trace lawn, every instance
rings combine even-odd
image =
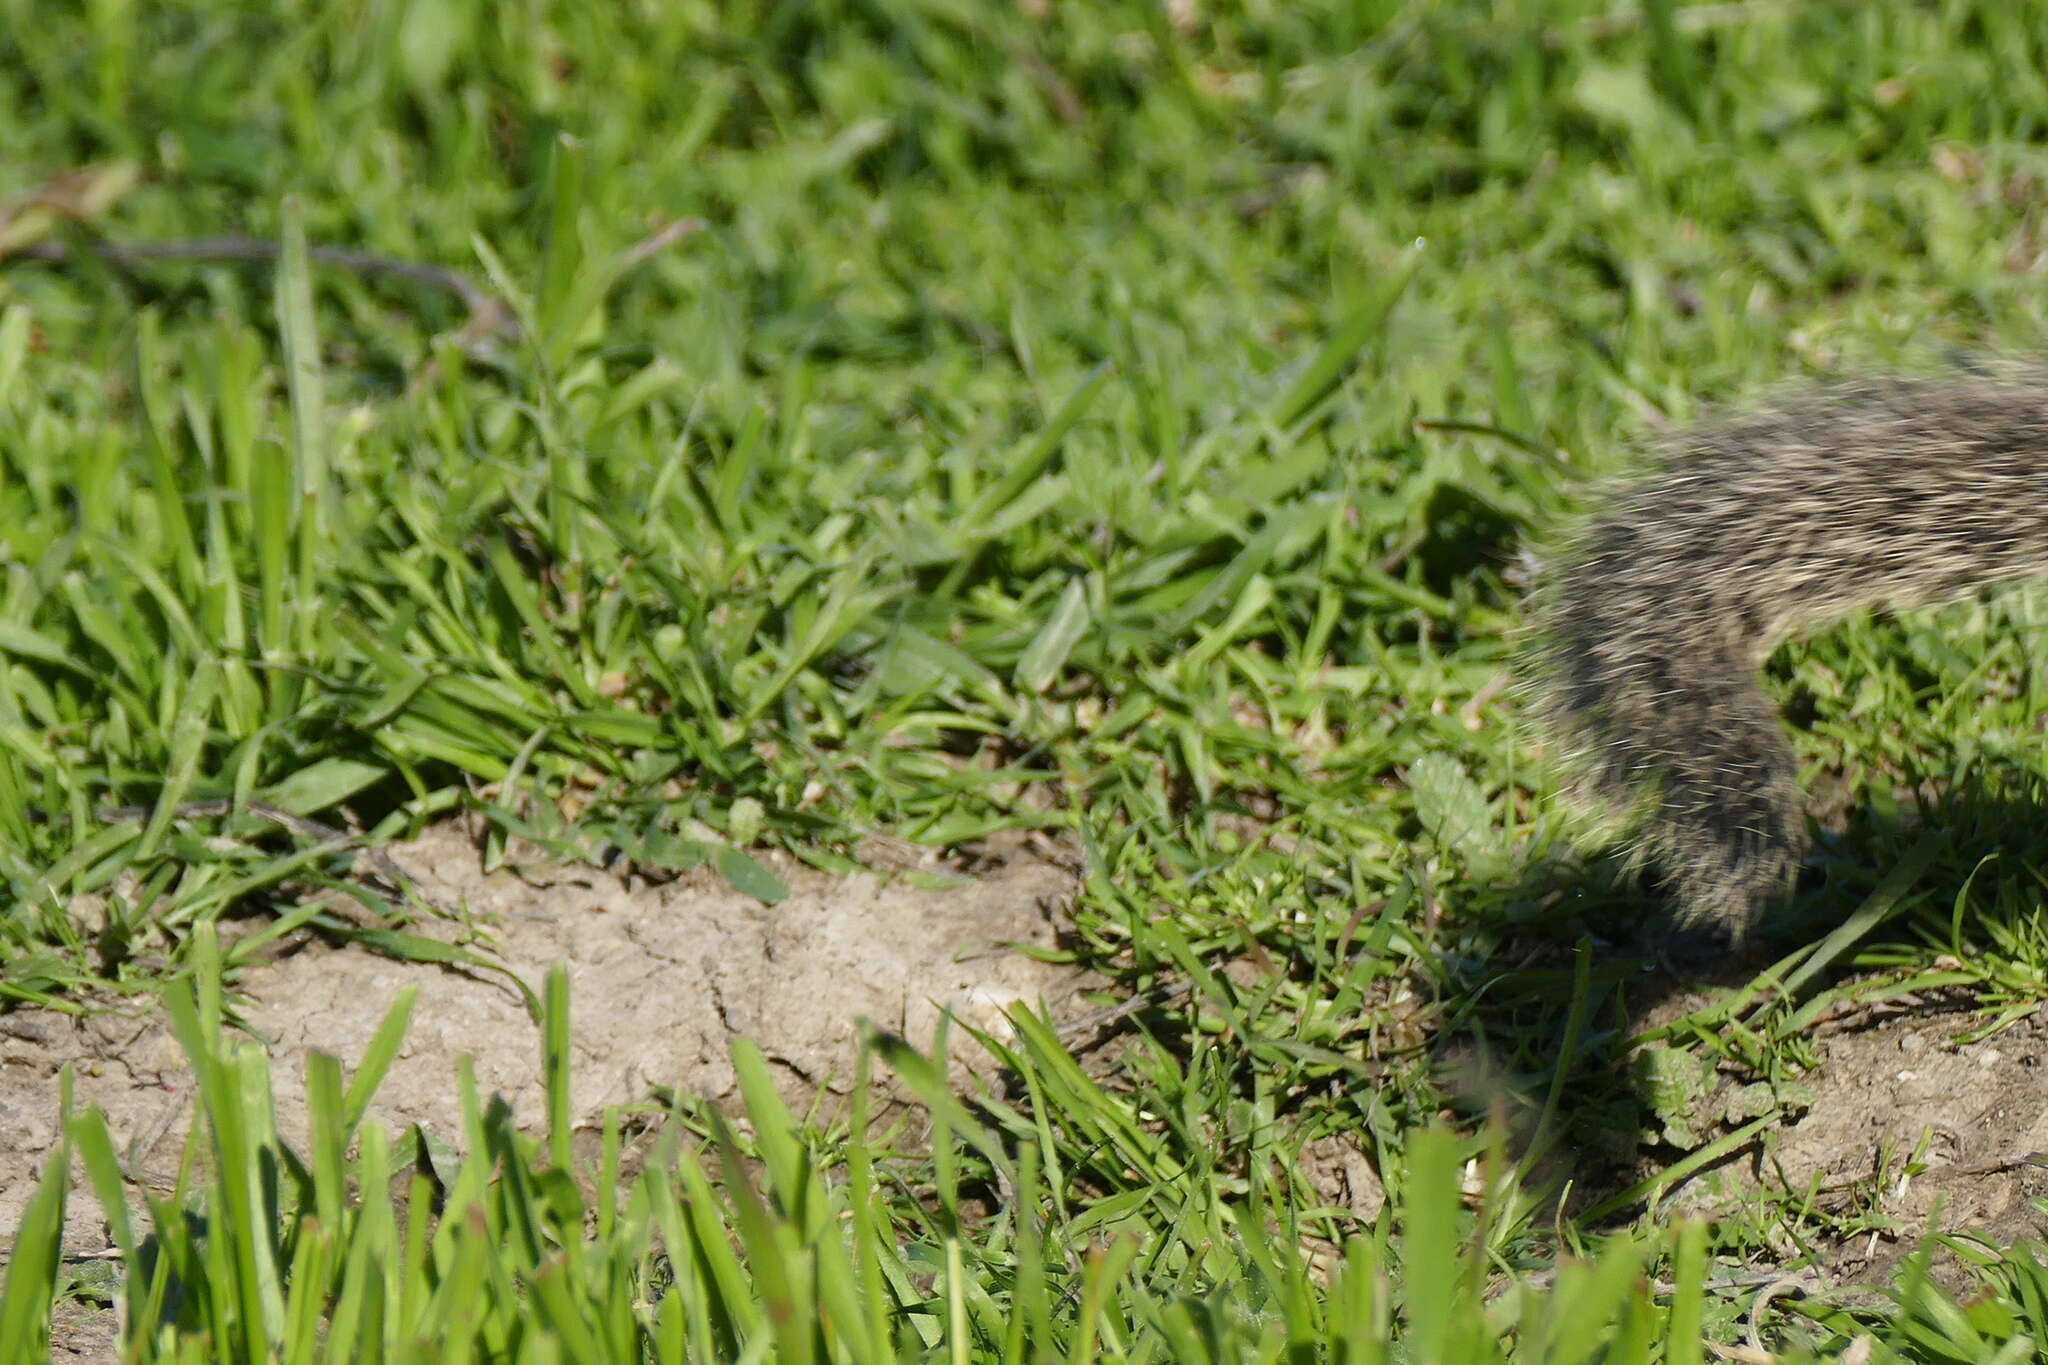
[[[1672,425],[1799,381],[2039,347],[2048,256],[2048,24],[2000,0],[1886,5],[897,0],[892,3],[10,3],[0,33],[0,998],[9,1011],[162,1010],[195,1076],[198,1118],[174,1186],[138,1184],[98,1115],[70,1112],[4,1269],[0,1359],[42,1359],[51,1322],[115,1307],[131,1360],[1677,1360],[1723,1344],[1794,1359],[2027,1360],[2048,1331],[2048,1251],[2018,1233],[1931,1245],[1877,1277],[1887,1295],[1758,1293],[1862,1243],[1916,1246],[1884,1195],[1929,1169],[1926,1145],[1869,1155],[1867,1179],[1824,1187],[1757,1160],[1811,1110],[1832,1021],[1905,1016],[2017,1049],[2048,988],[2034,832],[2048,784],[2037,592],[1843,624],[1771,659],[1823,829],[1804,888],[1777,918],[1784,961],[1690,995],[1632,955],[1658,904],[1567,811],[1513,685],[1524,593],[1591,486]],[[916,1105],[819,1119],[791,1111],[743,1043],[737,1113],[679,1097],[656,1157],[622,1173],[627,1116],[575,1151],[557,1098],[539,1136],[451,1070],[465,1120],[452,1150],[362,1119],[406,1023],[403,998],[358,1065],[308,1064],[309,1145],[280,1139],[263,1049],[235,1029],[238,981],[284,935],[442,962],[419,905],[352,852],[465,818],[487,860],[519,848],[667,874],[705,863],[745,894],[777,899],[776,858],[850,873],[880,838],[952,860],[1030,830],[1081,868],[1059,955],[1094,974],[1117,1037],[1082,1060],[1052,1021],[1024,1008],[998,1037],[1010,1082],[961,1093],[929,1056],[879,1036],[859,1062]],[[1388,1198],[1372,1216],[1324,1202],[1301,1160],[1311,1143],[1355,1153]],[[576,1002],[558,977],[530,982],[550,1095],[567,1096]],[[83,1264],[59,1254],[67,1171],[108,1205],[113,1256]],[[1687,1181],[1753,1162],[1763,1183]]]

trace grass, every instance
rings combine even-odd
[[[1032,1119],[1003,1107],[967,1111],[928,1059],[897,1050],[898,1077],[925,1098],[931,1148],[923,1155],[865,1137],[866,1080],[856,1088],[851,1128],[823,1134],[792,1119],[758,1050],[735,1046],[748,1138],[708,1106],[664,1129],[639,1173],[621,1181],[622,1113],[607,1112],[597,1168],[576,1162],[562,1127],[539,1140],[522,1135],[502,1099],[484,1103],[465,1067],[460,1148],[429,1158],[418,1130],[395,1136],[363,1112],[400,1043],[413,996],[403,995],[354,1078],[323,1053],[309,1063],[308,1101],[316,1136],[303,1156],[279,1141],[262,1048],[222,1033],[218,946],[201,931],[196,974],[164,999],[205,1098],[177,1187],[150,1201],[150,1234],[117,1213],[111,1232],[130,1272],[118,1286],[67,1278],[57,1247],[72,1159],[110,1210],[129,1199],[104,1119],[77,1112],[20,1228],[0,1311],[16,1359],[47,1358],[49,1289],[120,1300],[139,1358],[194,1361],[707,1360],[1495,1360],[1700,1362],[1703,1335],[1731,1330],[1707,1297],[1704,1223],[1613,1236],[1581,1256],[1560,1257],[1550,1284],[1491,1285],[1491,1200],[1463,1208],[1467,1155],[1489,1192],[1506,1166],[1439,1127],[1410,1136],[1402,1193],[1375,1229],[1338,1232],[1325,1214],[1290,1205],[1287,1185],[1258,1182],[1233,1198],[1196,1148],[1180,1148],[1117,1199],[1081,1210]],[[2008,1293],[1961,1304],[1908,1268],[1882,1339],[1845,1312],[1821,1310],[1777,1359],[1804,1360],[1852,1346],[1866,1359],[2027,1360],[2048,1276],[2033,1245],[1993,1263]],[[556,968],[542,1016],[550,1110],[568,1104],[568,978]],[[1064,1058],[1040,1050],[1046,1031],[1023,1020],[1022,1042],[1009,1058],[1035,1093],[1060,1092]],[[1000,1181],[1008,1196],[994,1218],[962,1220],[963,1191]],[[1120,1102],[1100,1092],[1054,1119],[1098,1120]],[[1645,1268],[1666,1257],[1677,1283],[1653,1288]]]
[[[1995,1028],[2048,997],[2030,833],[2043,785],[2037,594],[1900,620],[1863,618],[1772,661],[1812,777],[1833,779],[1854,811],[1791,917],[1825,927],[1885,893],[1813,962],[1882,971],[1853,989],[1819,970],[1632,1039],[1629,969],[1603,955],[1641,899],[1572,851],[1509,688],[1519,562],[1647,429],[1799,376],[2040,343],[2048,41],[2012,6],[1425,4],[529,4],[12,4],[0,34],[0,823],[0,999],[72,1010],[242,964],[261,940],[208,949],[220,917],[271,914],[406,955],[432,951],[336,851],[253,816],[181,817],[190,802],[255,803],[384,839],[460,810],[565,855],[718,866],[769,900],[763,844],[841,868],[878,832],[952,849],[1022,824],[1068,834],[1089,855],[1072,952],[1129,993],[1191,983],[1181,1002],[1150,1010],[1110,1087],[1033,1099],[1087,1134],[1114,1111],[1154,1156],[1142,1194],[1106,1175],[1090,1207],[1130,1224],[1137,1249],[1088,1262],[1089,1209],[1039,1232],[1078,1279],[1029,1290],[1005,1230],[917,1223],[852,1235],[860,1276],[900,1255],[937,1256],[831,1343],[754,1334],[826,1225],[729,1179],[692,1206],[747,1257],[662,1307],[692,1352],[815,1355],[1041,1350],[959,1332],[1020,1292],[1049,1296],[1016,1321],[1073,1355],[1341,1353],[1331,1295],[1401,1317],[1399,1221],[1369,1230],[1336,1289],[1266,1238],[1303,1216],[1260,1172],[1295,1138],[1342,1134],[1408,1202],[1450,1199],[1430,1123],[1451,1114],[1472,1151],[1488,1112],[1517,1136],[1517,1163],[1488,1204],[1483,1267],[1516,1276],[1641,1210],[1687,1159],[1628,1057],[1639,1043],[1788,1078],[1824,1002],[1956,986]],[[169,1270],[125,1279],[134,1339],[171,1355],[348,1310],[347,1285],[432,1314],[425,1264],[381,1211],[382,1158],[328,1143],[255,1202],[236,1171],[265,1167],[258,1065],[193,1025],[220,1165],[206,1236],[154,1218]],[[435,1222],[433,1272],[491,1285],[485,1353],[580,1351],[566,1324],[618,1334],[653,1281],[659,1176],[595,1213],[482,1115],[470,1148],[531,1173],[481,1214],[553,1229],[514,1244]],[[1675,1304],[1618,1289],[1643,1267],[1767,1256],[1782,1232],[1764,1205],[1674,1245],[1654,1220],[1558,1298],[1491,1298],[1489,1327],[1603,1294],[1628,1342],[1668,1336]],[[1657,1171],[1584,1224],[1558,1214],[1555,1157],[1575,1151]],[[494,327],[441,282],[322,265],[314,244],[467,272],[515,321]],[[276,246],[274,263],[125,261],[93,246],[232,235]],[[1954,1318],[1910,1284],[1884,1338],[1921,1360]],[[2042,1338],[2020,1250],[1991,1263],[1995,1303]],[[1940,803],[1916,882],[1878,886],[1917,844],[1900,792]],[[17,1254],[5,1312],[27,1322],[58,1268]],[[854,1182],[864,1135],[815,1159]],[[1754,1132],[1694,1133],[1704,1158]],[[356,897],[373,932],[312,895]],[[1457,1238],[1432,1263],[1481,1270]],[[105,1179],[82,1115],[75,1150]]]

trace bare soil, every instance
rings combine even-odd
[[[1012,945],[1053,949],[1077,879],[1065,861],[1015,844],[970,876],[828,875],[770,853],[759,857],[790,890],[774,906],[734,889],[708,868],[659,885],[585,866],[528,865],[484,872],[473,840],[452,825],[388,850],[431,903],[458,908],[491,939],[488,954],[537,992],[552,965],[566,963],[571,981],[573,1111],[577,1125],[595,1126],[608,1106],[644,1103],[661,1088],[735,1100],[729,1043],[742,1034],[759,1044],[797,1110],[848,1091],[863,1020],[929,1049],[942,1013],[1001,1034],[1008,1006],[1024,1001],[1061,1017],[1082,1013],[1080,972],[1033,958]],[[404,985],[419,986],[405,1046],[377,1095],[370,1116],[394,1128],[415,1123],[446,1140],[460,1137],[456,1056],[470,1057],[481,1093],[504,1095],[522,1126],[537,1132],[544,1121],[539,1034],[520,993],[503,973],[407,962],[313,939],[235,980],[247,1029],[269,1047],[281,1135],[292,1144],[305,1139],[304,1057],[315,1048],[338,1056],[349,1074]],[[31,1009],[0,1015],[0,1248],[7,1246],[58,1130],[58,1068],[73,1063],[78,1103],[102,1109],[132,1177],[165,1188],[174,1180],[191,1116],[192,1077],[160,1011],[85,1015]],[[110,1358],[112,1316],[67,1305],[59,1320],[57,1358]],[[81,1265],[109,1249],[100,1208],[75,1179],[64,1250]],[[949,1064],[959,1082],[991,1062],[957,1026],[950,1031]],[[452,942],[465,926],[455,919],[410,928]]]
[[[1817,1062],[1786,1091],[1797,1112],[1752,1145],[1668,1193],[1666,1206],[1727,1214],[1772,1194],[1775,1211],[1761,1222],[1782,1227],[1784,1260],[1789,1263],[1818,1248],[1823,1262],[1804,1288],[1866,1298],[1858,1289],[1885,1285],[1929,1234],[1954,1234],[2001,1247],[2039,1233],[2045,1220],[2034,1202],[2048,1195],[2048,1139],[2048,1018],[2038,1012],[1987,1038],[1968,1038],[1985,1023],[1964,998],[1934,994],[1875,1008],[1849,1006],[1814,1021],[1807,1039]],[[1929,1273],[1951,1291],[1964,1291],[1970,1279],[1956,1256],[1937,1249]],[[1817,1235],[1811,1215],[1825,1215],[1831,1227],[1861,1225],[1853,1236]],[[1679,997],[1665,1003],[1676,1014],[1705,1001]]]

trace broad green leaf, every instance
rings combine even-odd
[[[727,846],[719,849],[714,857],[717,865],[734,888],[772,905],[780,902],[789,894],[788,889],[781,881],[759,863],[740,850]]]

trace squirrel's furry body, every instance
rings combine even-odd
[[[1765,902],[1786,886],[1805,853],[1805,817],[1792,750],[1757,677],[1763,660],[1781,637],[1866,605],[1909,607],[1944,601],[1992,583],[2048,574],[2048,367],[1969,377],[1857,381],[1801,395],[1765,411],[1704,425],[1667,442],[1656,469],[1617,488],[1552,569],[1537,614],[1539,713],[1573,757],[1592,797],[1637,816],[1640,852],[1671,880],[1682,921],[1742,939]]]

